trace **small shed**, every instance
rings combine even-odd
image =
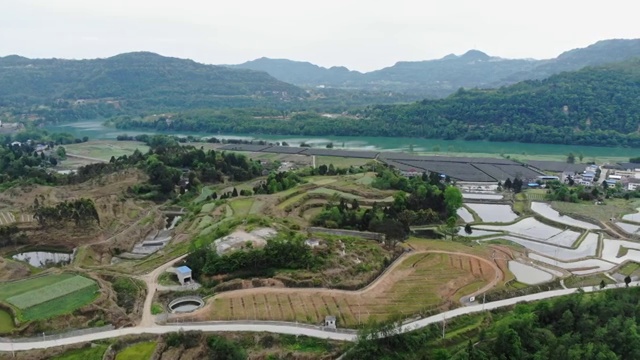
[[[192,281],[192,271],[189,267],[185,266],[181,266],[176,269],[176,274],[181,285],[185,285],[190,282]]]
[[[334,316],[326,316],[324,326],[332,329],[336,329],[336,317]]]

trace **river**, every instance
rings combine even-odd
[[[565,155],[571,152],[577,155],[582,153],[586,162],[597,158],[626,158],[638,156],[638,150],[629,148],[616,148],[585,146],[542,144],[529,144],[513,142],[466,141],[462,140],[447,140],[395,137],[361,137],[327,136],[320,137],[306,136],[231,134],[215,134],[184,132],[161,132],[150,130],[137,131],[117,129],[103,126],[101,121],[95,120],[53,125],[43,128],[50,132],[63,132],[70,133],[78,137],[87,136],[91,139],[98,140],[115,139],[118,135],[161,134],[184,136],[191,135],[199,137],[212,136],[229,139],[265,140],[271,142],[280,142],[285,141],[294,147],[304,142],[315,147],[323,147],[332,141],[335,148],[384,151],[413,151],[419,153],[469,153],[493,155],[503,154],[516,155],[541,156]]]

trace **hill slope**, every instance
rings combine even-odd
[[[119,106],[138,108],[152,107],[165,108],[215,107],[230,104],[241,106],[263,100],[282,100],[305,96],[305,91],[276,79],[265,73],[247,70],[200,64],[190,60],[165,57],[153,53],[139,52],[123,54],[104,59],[84,60],[32,59],[16,56],[0,57],[0,106],[18,106],[47,104],[61,99],[71,101],[82,100],[86,102],[105,101],[117,102]]]
[[[239,117],[231,118],[210,116],[206,117],[187,116],[181,121],[173,122],[174,130],[184,130],[179,127],[194,131],[302,135],[391,136],[503,141],[517,141],[533,143],[577,144],[607,146],[627,146],[640,147],[640,58],[626,62],[597,67],[590,67],[574,72],[567,72],[542,80],[531,80],[494,90],[461,90],[446,99],[422,101],[407,105],[381,105],[369,107],[351,117],[329,118],[300,113],[287,119],[263,119],[259,122]],[[145,128],[154,124],[144,124]]]
[[[462,88],[484,88],[512,84],[520,81],[532,79],[541,79],[561,72],[578,70],[584,67],[622,61],[640,56],[640,39],[628,40],[615,39],[602,41],[585,48],[568,51],[553,59],[545,60],[506,59],[490,56],[480,51],[472,50],[460,56],[449,55],[437,60],[406,62],[399,62],[390,67],[366,73],[350,71],[343,67],[324,68],[308,63],[285,60],[263,58],[241,64],[233,67],[264,71],[281,80],[301,86],[312,86],[325,85],[338,88],[365,89],[377,91],[393,91],[433,98],[444,97]]]

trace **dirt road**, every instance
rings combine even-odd
[[[141,322],[136,326],[140,327],[150,327],[155,325],[154,316],[151,312],[152,305],[154,296],[158,286],[157,279],[164,271],[175,263],[185,258],[189,254],[185,254],[177,258],[170,260],[147,274],[137,277],[139,279],[145,282],[147,289],[147,295],[144,302],[143,311]]]

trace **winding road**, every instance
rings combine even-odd
[[[162,334],[179,331],[228,332],[267,332],[284,334],[299,335],[343,341],[357,341],[357,335],[354,331],[346,332],[339,332],[311,326],[292,323],[281,323],[256,321],[252,322],[242,321],[223,321],[198,324],[164,325],[139,326],[70,337],[53,340],[31,341],[9,341],[3,340],[0,344],[0,351],[6,352],[32,350],[87,342],[130,335],[147,334]],[[403,333],[419,329],[435,323],[439,323],[458,316],[486,311],[513,305],[520,302],[533,301],[568,295],[576,292],[578,288],[556,290],[549,291],[502,300],[480,305],[475,305],[459,308],[401,325],[396,329],[396,333]],[[581,289],[586,292],[600,291],[599,287],[585,287]],[[606,289],[618,288],[616,285],[608,285]],[[630,286],[639,286],[640,282],[632,282]]]

